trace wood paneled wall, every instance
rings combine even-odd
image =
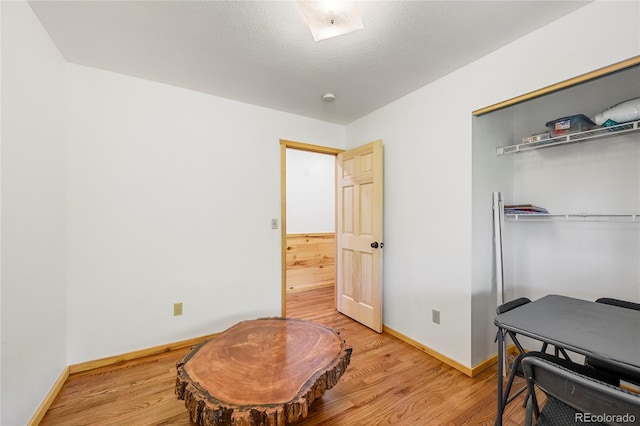
[[[286,252],[286,279],[287,293],[309,290],[324,287],[335,286],[335,233],[316,233],[314,234],[288,234]]]

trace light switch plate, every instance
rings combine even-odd
[[[183,314],[183,303],[181,302],[177,303],[174,303],[174,307],[173,314],[174,316],[178,316]]]

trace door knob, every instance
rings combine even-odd
[[[379,246],[378,242],[373,242],[372,244],[371,242],[371,247],[375,249],[379,247]]]

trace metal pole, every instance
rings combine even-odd
[[[502,227],[504,214],[503,203],[501,192],[493,192],[493,215],[494,227],[493,225],[494,237],[495,263],[496,282],[497,302],[498,306],[503,304],[505,301],[504,293],[503,270],[503,260],[502,237]]]
[[[498,340],[498,371],[497,378],[498,382],[497,387],[498,398],[497,409],[497,414],[495,424],[497,426],[502,426],[502,420],[504,408],[503,401],[503,377],[505,373],[505,369],[503,367],[504,362],[505,362],[503,353],[502,348],[505,347],[504,336],[503,330],[499,327],[497,336]]]
[[[503,273],[503,257],[502,234],[502,229],[504,221],[504,212],[502,196],[501,192],[493,192],[493,216],[494,224],[493,228],[494,234],[495,265],[496,281],[497,307],[505,303]],[[501,338],[501,343],[498,348],[499,352],[499,361],[503,377],[507,374],[507,366],[508,358],[506,342]]]

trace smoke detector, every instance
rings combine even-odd
[[[323,95],[323,100],[326,102],[331,102],[335,101],[336,97],[333,93],[327,93]]]

